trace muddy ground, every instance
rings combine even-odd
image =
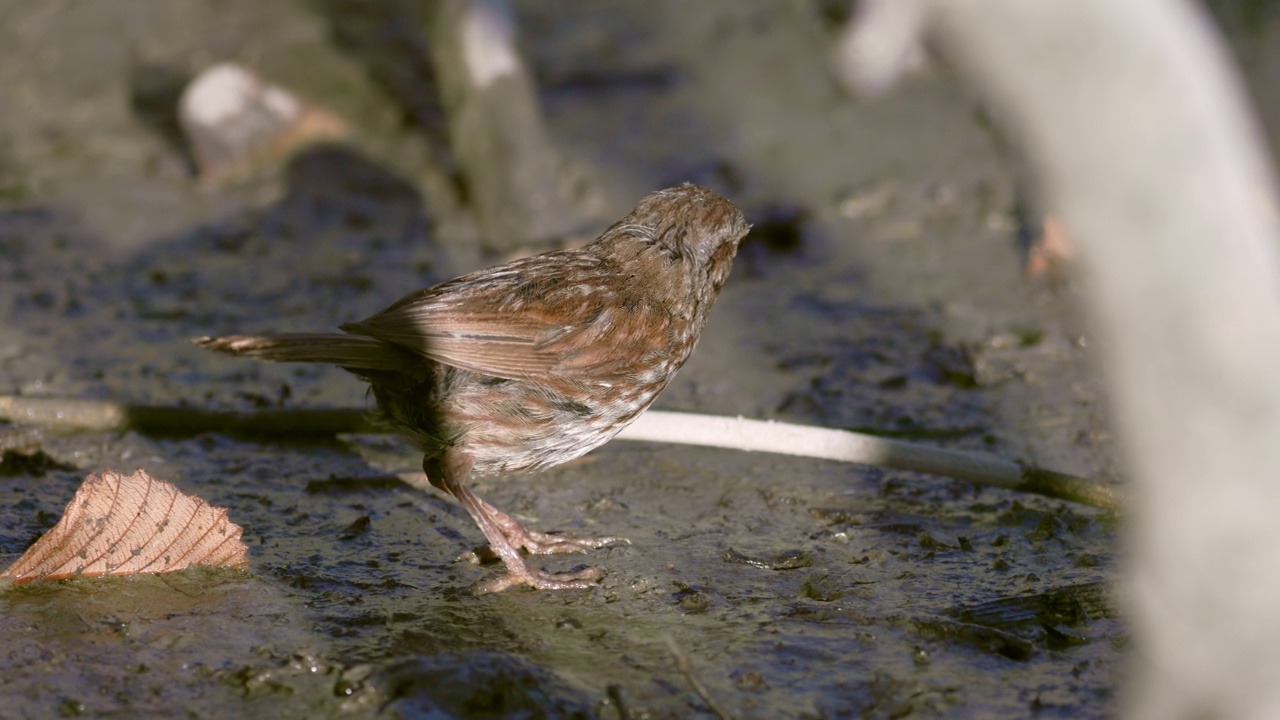
[[[126,433],[50,435],[35,459],[8,455],[0,465],[0,555],[12,560],[53,523],[87,472],[141,467],[227,509],[251,546],[249,570],[38,584],[0,592],[0,689],[4,717],[710,717],[711,711],[662,639],[669,636],[712,700],[738,717],[1091,717],[1113,713],[1127,639],[1105,585],[1116,576],[1116,518],[1090,508],[910,473],[727,451],[618,442],[546,474],[477,482],[480,494],[539,528],[627,536],[634,544],[544,563],[556,569],[597,563],[609,573],[593,591],[470,596],[468,589],[497,569],[453,560],[481,541],[473,523],[453,501],[387,478],[420,463],[403,442],[384,436],[284,438]],[[397,3],[213,1],[9,2],[0,13],[0,393],[205,407],[366,407],[363,385],[338,369],[265,365],[205,353],[183,342],[190,336],[244,331],[324,329],[374,312],[408,291],[488,263],[442,158],[432,90],[419,74],[425,51]],[[687,180],[707,184],[735,200],[756,224],[696,354],[657,406],[813,423],[998,454],[1058,470],[1120,482],[1074,283],[1024,278],[1019,205],[1026,188],[1012,150],[945,63],[931,62],[879,102],[849,98],[826,73],[822,53],[834,30],[833,5],[803,2],[671,3],[587,1],[519,4],[523,36],[583,234],[599,232],[650,190]],[[281,167],[227,188],[201,187],[173,123],[173,102],[185,78],[229,58],[342,113],[359,131],[351,143],[308,150]],[[1262,44],[1243,48],[1256,69],[1268,66]]]

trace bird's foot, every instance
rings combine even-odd
[[[525,585],[537,590],[562,590],[587,589],[595,585],[597,580],[604,576],[604,571],[598,568],[590,567],[568,573],[549,573],[531,568],[523,563],[513,567],[511,563],[507,563],[507,573],[479,584],[473,590],[477,594],[497,593],[518,585]]]
[[[578,553],[585,553],[589,550],[615,545],[631,545],[630,539],[622,537],[577,537],[569,535],[552,534],[529,530],[521,527],[519,531],[507,533],[504,528],[504,536],[514,548],[521,549],[532,555],[544,555]],[[502,555],[487,545],[464,552],[455,560],[479,564],[500,560]]]
[[[584,553],[589,550],[616,544],[631,544],[627,538],[619,537],[604,537],[596,538],[538,532],[528,529],[516,519],[481,500],[484,510],[488,516],[500,529],[509,542],[514,546],[520,548],[533,555]]]
[[[539,590],[560,590],[587,589],[605,574],[602,570],[590,567],[567,573],[549,573],[531,568],[520,552],[521,547],[531,554],[546,554],[581,552],[616,542],[628,542],[620,538],[579,538],[528,531],[520,522],[481,499],[449,473],[439,473],[443,477],[442,488],[454,495],[465,507],[489,542],[488,551],[501,560],[506,569],[506,574],[485,582],[474,588],[478,594],[499,592],[517,585],[524,585]],[[481,558],[480,552],[471,553],[469,559],[478,562]],[[465,475],[466,466],[457,471],[457,475]],[[432,468],[427,466],[427,473],[431,478]]]

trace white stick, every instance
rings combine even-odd
[[[1014,487],[1021,482],[1022,468],[1016,463],[998,458],[913,444],[854,432],[743,418],[655,410],[646,413],[618,435],[618,439],[684,444],[780,454],[883,466],[956,477],[995,486]]]
[[[974,483],[1048,495],[1113,509],[1121,505],[1120,491],[1105,484],[1024,466],[995,456],[951,450],[882,438],[854,432],[769,421],[653,410],[646,413],[618,435],[618,439],[684,444],[773,453],[879,466],[952,477]]]

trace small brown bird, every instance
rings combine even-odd
[[[465,484],[469,477],[549,468],[578,457],[608,441],[647,409],[691,354],[749,226],[736,206],[706,188],[688,184],[647,195],[630,214],[582,249],[550,252],[471,273],[410,295],[364,321],[342,324],[343,333],[274,334],[194,339],[193,343],[213,350],[273,361],[334,363],[368,381],[381,414],[425,453],[423,468],[432,485],[454,496],[472,516],[507,572],[480,587],[493,593],[521,583],[539,589],[586,588],[603,574],[596,568],[556,575],[531,568],[518,550],[536,554],[579,552],[626,540],[618,538],[579,538],[533,532],[475,495]]]

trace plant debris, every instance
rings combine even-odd
[[[242,528],[228,520],[225,509],[214,507],[200,498],[184,494],[178,488],[139,469],[129,476],[106,469],[101,476],[90,474],[65,509],[61,520],[0,576],[11,579],[16,584],[45,579],[174,572],[195,565],[234,567],[247,564],[247,548],[241,540]]]

